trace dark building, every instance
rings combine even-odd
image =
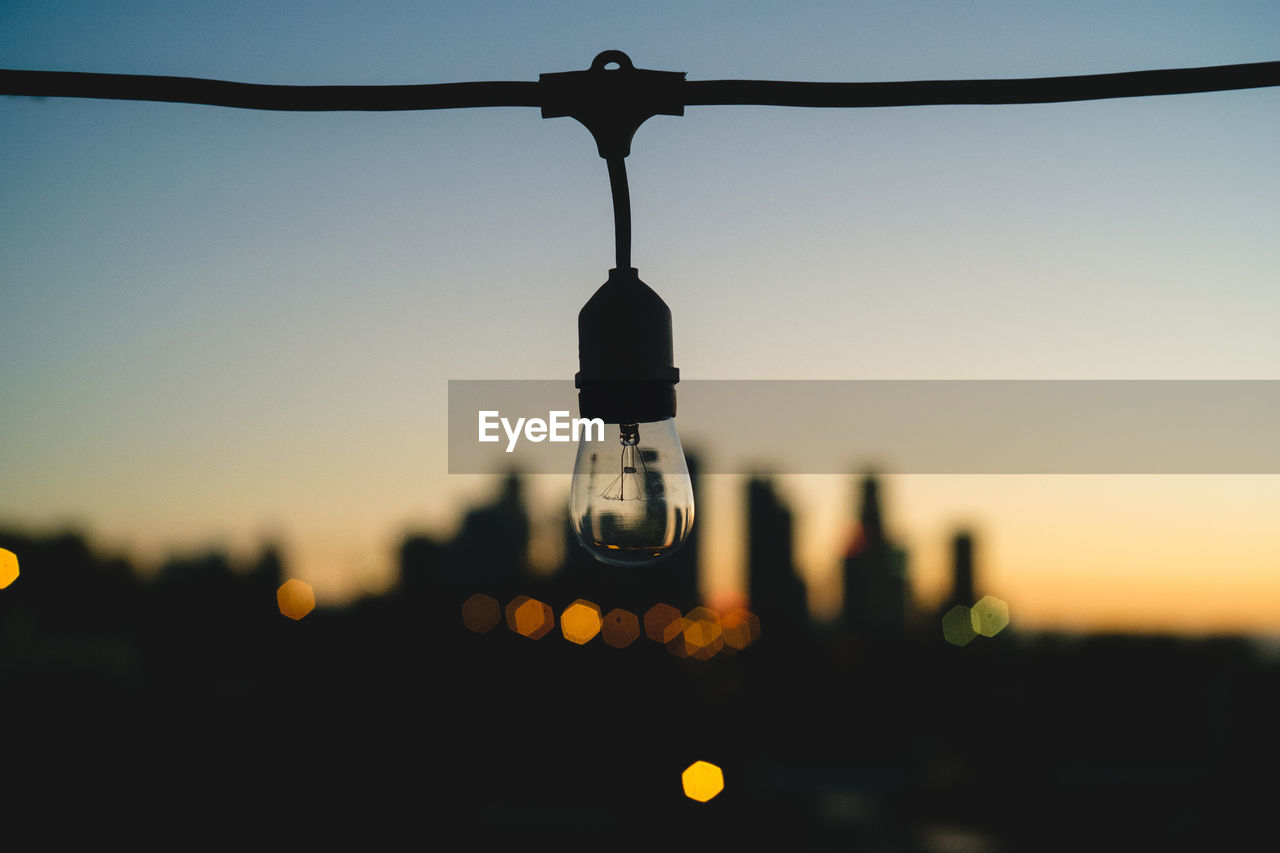
[[[805,638],[810,628],[805,585],[797,573],[793,557],[793,520],[791,511],[778,496],[770,480],[752,477],[747,487],[748,589],[751,610],[760,620],[762,635],[768,635],[772,647],[795,643]]]
[[[843,625],[845,630],[863,638],[891,638],[901,636],[906,630],[910,597],[906,551],[890,541],[885,527],[880,497],[879,482],[873,475],[867,475],[861,481],[858,529],[844,561]]]
[[[399,551],[399,566],[400,572],[399,591],[406,599],[417,602],[439,594],[445,589],[453,593],[466,588],[461,579],[448,572],[448,545],[428,535],[412,534],[402,540]]]
[[[973,536],[968,531],[960,531],[955,534],[952,541],[952,584],[950,592],[944,600],[939,612],[944,614],[956,606],[972,607],[976,600],[973,547]]]
[[[701,531],[707,523],[706,502],[699,500],[701,493],[700,463],[696,453],[686,452],[686,459],[694,494],[694,523],[690,534],[679,550],[669,558],[653,566],[657,572],[654,602],[665,601],[686,612],[701,603],[700,582]]]
[[[448,558],[448,570],[455,575],[454,583],[470,590],[495,595],[512,593],[527,575],[528,565],[527,556],[530,533],[530,523],[524,502],[522,482],[517,475],[511,474],[504,479],[497,495],[491,503],[470,510],[465,516]]]

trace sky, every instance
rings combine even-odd
[[[291,569],[333,602],[388,584],[397,540],[411,529],[449,535],[467,507],[493,490],[488,478],[448,475],[445,445],[447,380],[569,378],[576,370],[576,313],[613,265],[608,179],[588,133],[572,119],[543,120],[530,108],[390,113],[271,113],[190,105],[0,97],[0,521],[49,531],[70,523],[144,563],[214,545],[246,554],[266,539],[281,541]],[[1280,161],[1280,91],[1273,89],[1073,104],[809,110],[768,107],[689,107],[683,117],[654,117],[638,131],[629,160],[636,267],[673,309],[676,362],[687,379],[1280,379]],[[1280,7],[1268,2],[746,3],[10,3],[0,8],[0,67],[185,76],[280,84],[385,84],[536,79],[539,73],[582,69],[603,49],[624,49],[639,67],[688,72],[688,79],[901,80],[1065,75],[1279,60]],[[916,593],[926,603],[944,591],[949,536],[962,524],[977,533],[980,586],[1009,601],[1015,624],[1026,628],[1280,632],[1280,476],[932,476],[887,472],[888,524],[910,550]],[[839,600],[836,570],[854,511],[855,474],[873,462],[875,448],[849,446],[844,475],[780,478],[798,516],[798,557],[819,614]],[[741,478],[713,477],[698,500],[707,520],[704,590],[720,595],[741,584]],[[555,525],[568,478],[539,477],[530,485],[539,522]],[[687,445],[714,455],[716,436],[683,436]]]

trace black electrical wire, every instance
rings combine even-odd
[[[1280,61],[1247,64],[1044,78],[848,83],[823,83],[741,80],[690,81],[685,84],[685,105],[760,105],[839,108],[935,105],[1048,103],[1235,90],[1280,85]]]
[[[1179,94],[1280,86],[1280,61],[1065,77],[856,83],[829,83],[741,80],[688,81],[680,83],[683,105],[763,105],[809,107],[881,107],[955,104],[1026,104]],[[547,90],[538,82],[486,82],[377,86],[295,86],[252,84],[193,78],[46,71],[0,70],[0,95],[91,98],[176,102],[265,110],[320,111],[366,110],[379,111],[511,106],[541,107]]]
[[[631,216],[628,184],[624,157],[619,156],[606,158],[612,196],[615,227],[616,268],[621,272],[631,269]]]
[[[0,70],[0,94],[42,97],[69,97],[187,103],[250,109],[293,111],[392,111],[511,106],[540,107],[541,93],[537,82],[472,82],[413,85],[302,86],[254,84],[195,78],[67,72]]]

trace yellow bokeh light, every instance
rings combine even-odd
[[[599,607],[593,603],[578,598],[561,613],[561,629],[564,636],[569,641],[579,645],[585,644],[601,632],[602,622]]]
[[[708,660],[721,650],[723,646],[722,630],[719,616],[716,612],[704,607],[697,607],[690,611],[684,619],[683,638],[685,649],[688,655],[700,660]]]
[[[0,589],[6,588],[16,580],[19,576],[19,566],[17,556],[12,552],[6,549],[0,548]]]
[[[685,795],[691,799],[700,802],[707,802],[723,791],[724,787],[724,780],[721,768],[714,764],[702,760],[694,762],[682,772],[682,783]]]
[[[685,629],[689,627],[689,621],[683,616],[667,625],[667,634],[669,638],[665,644],[667,651],[678,657],[689,657],[689,643],[685,643]]]
[[[482,593],[476,593],[467,599],[462,606],[462,616],[464,624],[468,629],[476,633],[486,633],[498,624],[502,619],[501,608],[498,601],[492,597]]]
[[[277,589],[277,600],[280,612],[285,616],[296,621],[301,619],[311,612],[315,607],[316,603],[314,591],[310,585],[298,579],[288,579]]]
[[[988,637],[993,637],[1006,627],[1010,620],[1008,605],[1000,599],[990,596],[985,596],[976,603],[972,609],[972,621],[973,627],[977,634]]]
[[[617,608],[612,610],[604,617],[602,631],[603,640],[607,645],[617,648],[624,648],[636,640],[640,636],[639,620],[635,614],[623,609]]]
[[[949,643],[958,646],[965,646],[977,636],[971,609],[962,605],[956,605],[945,614],[942,619],[942,627],[944,639]]]
[[[691,624],[689,620],[683,617],[678,617],[677,619],[667,624],[662,633],[664,644],[668,652],[678,657],[688,657],[691,651],[685,636],[685,631]]]
[[[514,632],[531,639],[539,639],[547,634],[554,626],[554,615],[549,605],[521,594],[506,605],[506,621],[509,628]]]

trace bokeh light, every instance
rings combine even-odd
[[[944,639],[949,643],[958,646],[965,646],[977,636],[971,609],[962,605],[957,605],[949,610],[942,618],[942,627]]]
[[[0,589],[6,588],[18,578],[19,574],[19,566],[16,554],[6,549],[0,548]]]
[[[540,639],[552,630],[555,621],[553,611],[549,605],[536,599],[522,595],[517,597],[507,604],[505,614],[508,627],[514,632],[531,639]]]
[[[569,641],[582,646],[600,633],[602,626],[602,621],[599,607],[595,604],[579,598],[565,608],[561,615],[561,629],[564,636]]]
[[[502,619],[502,613],[500,604],[494,597],[481,593],[476,593],[467,599],[462,605],[462,616],[464,625],[470,630],[476,633],[486,633],[496,626]]]
[[[313,588],[307,583],[295,578],[291,578],[283,583],[277,590],[277,601],[280,612],[285,616],[296,621],[300,620],[311,612],[317,605]]]
[[[623,609],[616,608],[608,613],[603,619],[602,638],[607,645],[617,648],[624,648],[640,637],[639,619],[635,614]]]
[[[684,618],[683,638],[685,650],[688,655],[700,660],[708,660],[716,655],[724,645],[719,615],[714,611],[704,607],[697,607],[690,611]]]
[[[976,603],[972,609],[972,619],[973,627],[977,634],[988,637],[993,637],[1005,628],[1009,623],[1010,619],[1008,605],[1003,600],[990,596],[985,596]]]
[[[690,651],[685,635],[685,631],[690,625],[689,620],[682,616],[666,625],[663,630],[664,644],[668,652],[678,657],[689,657]]]
[[[721,617],[720,624],[726,653],[732,654],[745,648],[760,638],[760,622],[756,615],[745,609],[736,609]]]
[[[723,791],[724,787],[724,780],[721,768],[714,764],[700,760],[695,762],[682,772],[682,783],[685,795],[691,799],[700,802],[707,802]]]
[[[643,618],[645,633],[648,638],[656,642],[665,644],[671,639],[672,635],[668,633],[668,629],[672,624],[681,619],[682,615],[678,609],[665,603],[660,603],[655,605],[646,612]]]

